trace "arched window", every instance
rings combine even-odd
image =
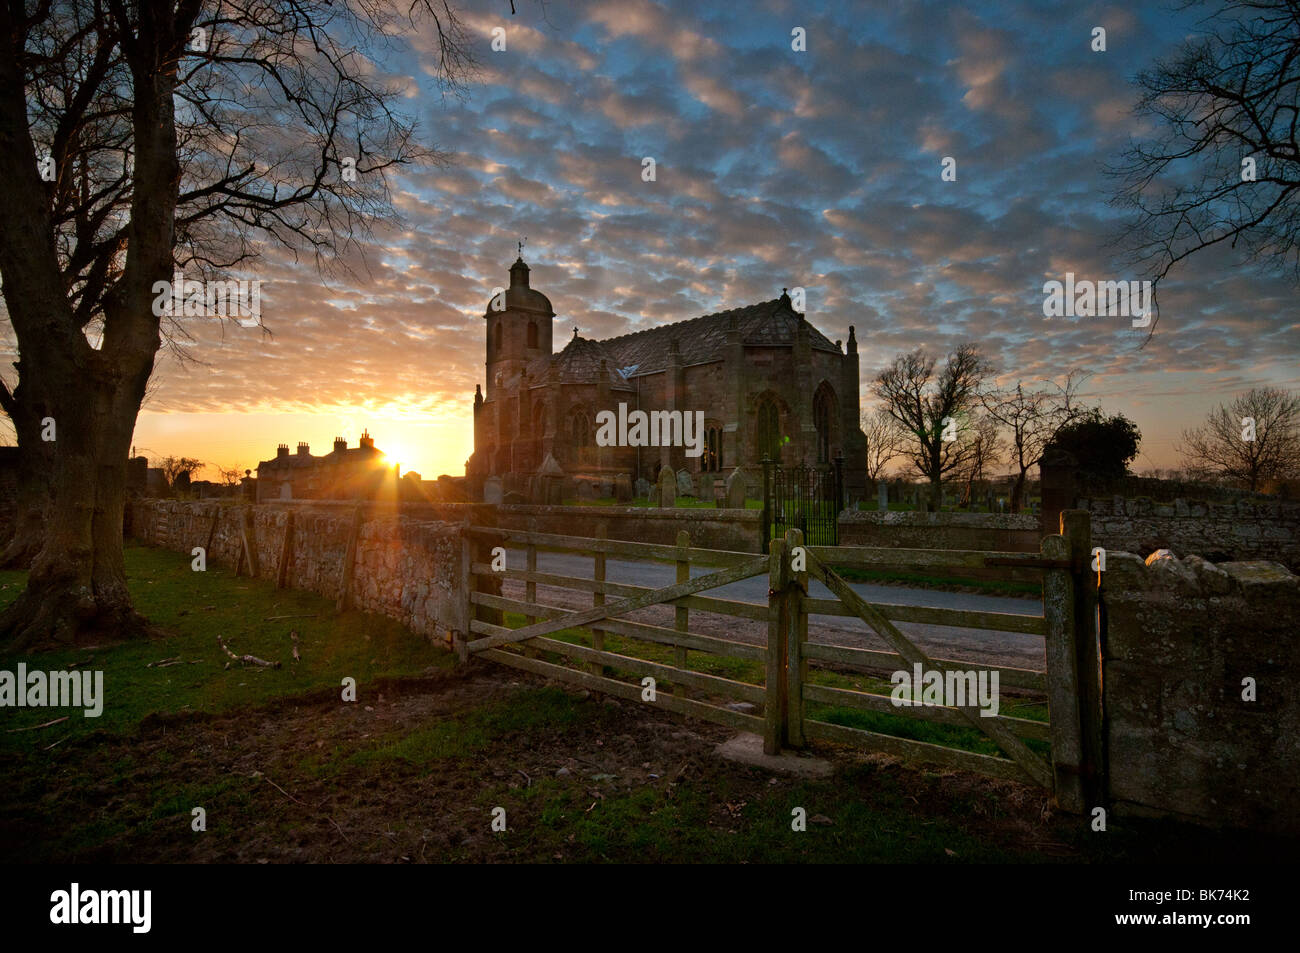
[[[706,430],[705,451],[701,458],[701,472],[718,472],[722,465],[722,429],[714,427]]]
[[[829,386],[823,384],[817,391],[814,397],[813,415],[817,438],[816,447],[818,463],[829,463],[831,459],[831,450],[833,439],[835,416],[835,397]]]
[[[757,448],[760,461],[765,458],[779,463],[781,452],[780,414],[776,401],[770,397],[765,399],[758,405],[757,416]]]
[[[532,432],[531,436],[535,439],[541,439],[545,434],[545,404],[538,402],[533,409],[533,417]]]
[[[590,421],[585,412],[581,410],[575,410],[570,418],[572,440],[575,447],[582,448],[591,446],[591,428]]]
[[[501,322],[497,321],[494,331],[493,350],[498,356],[502,350],[503,340],[503,331]]]
[[[530,321],[527,327],[527,348],[534,349],[538,348],[538,330],[536,322]]]

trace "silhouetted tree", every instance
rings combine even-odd
[[[1060,427],[1048,448],[1061,449],[1072,455],[1077,462],[1079,471],[1084,478],[1102,483],[1119,479],[1126,475],[1128,464],[1136,457],[1142,436],[1135,423],[1121,414],[1106,417],[1096,408],[1077,419]]]
[[[1184,431],[1179,449],[1185,467],[1198,476],[1229,479],[1253,491],[1266,479],[1289,479],[1300,475],[1300,395],[1280,388],[1267,387],[1253,389],[1211,412],[1202,426]]]

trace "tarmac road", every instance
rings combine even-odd
[[[895,625],[931,657],[968,660],[974,663],[1041,670],[1045,667],[1044,639],[1039,635],[896,621]],[[951,592],[854,582],[850,587],[869,602],[999,612],[1023,615],[1042,615],[1040,599]],[[891,647],[859,619],[812,614],[809,618],[809,641],[888,651]],[[690,627],[695,632],[762,644],[766,643],[766,623],[692,611]],[[606,564],[606,580],[660,588],[675,582],[675,567],[666,564],[609,559]],[[593,559],[575,554],[538,552],[538,571],[593,579]],[[764,573],[702,594],[763,605],[767,603],[767,577]],[[538,602],[572,610],[592,605],[588,594],[539,584]],[[672,627],[672,606],[656,606],[627,615],[631,619]],[[510,598],[523,598],[524,583],[507,579],[503,593]],[[510,569],[524,569],[524,551],[510,550],[506,562]],[[819,582],[810,579],[810,595],[815,598],[832,598],[832,594]],[[707,567],[692,567],[692,577],[716,571]]]

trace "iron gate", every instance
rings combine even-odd
[[[763,471],[763,501],[762,532],[763,552],[768,552],[770,540],[783,537],[788,529],[799,529],[808,545],[838,546],[838,516],[843,507],[843,457],[838,452],[833,463],[816,466],[803,465],[784,467],[766,458],[762,461]]]

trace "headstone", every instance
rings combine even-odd
[[[483,498],[485,503],[491,503],[500,504],[503,499],[503,494],[501,480],[498,476],[490,476],[484,482]]]
[[[634,484],[636,498],[649,498],[652,490],[651,484],[644,477],[638,477]]]
[[[700,475],[700,499],[706,502],[715,502],[715,475],[709,471]]]
[[[736,509],[744,509],[746,497],[746,480],[743,470],[738,467],[727,478],[725,488],[725,504],[727,508]]]
[[[674,473],[670,467],[665,466],[660,470],[656,502],[658,506],[669,508],[674,507],[676,502],[676,481]]]
[[[596,497],[596,491],[590,482],[585,480],[577,481],[576,490],[576,497],[581,502],[592,502]]]
[[[887,511],[889,507],[889,489],[888,484],[882,480],[878,482],[877,493],[877,498],[878,509],[882,511]]]
[[[597,490],[599,499],[611,499],[614,495],[614,490],[613,481],[607,478],[602,478],[599,482]]]
[[[615,477],[613,493],[617,502],[622,503],[627,503],[631,501],[633,497],[633,490],[630,475],[626,473],[620,473]]]
[[[676,476],[677,484],[677,494],[682,496],[691,497],[696,497],[696,491],[692,474],[687,470],[683,468],[677,472]]]

